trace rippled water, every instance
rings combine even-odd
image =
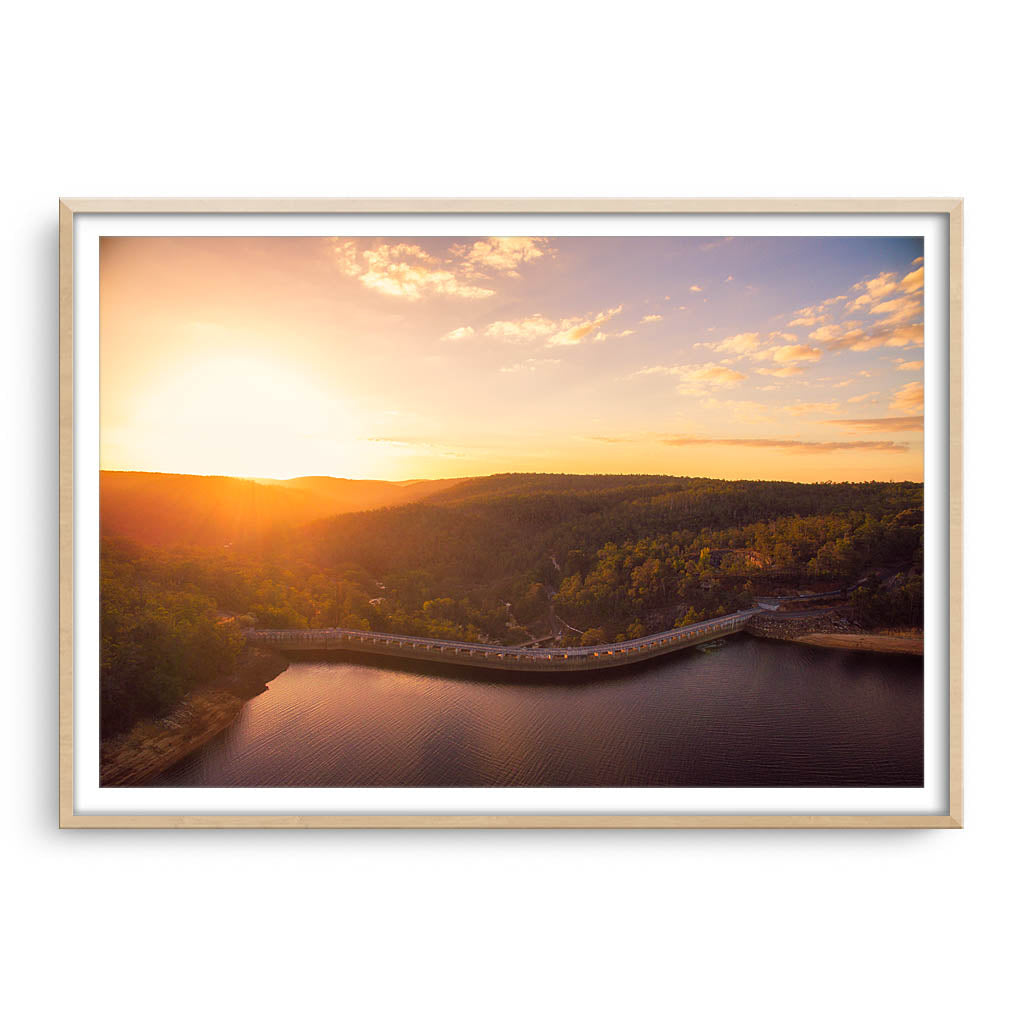
[[[297,661],[270,683],[268,691],[248,702],[232,728],[150,785],[172,786],[920,786],[923,782],[923,659],[814,648],[737,635],[715,652],[686,651],[638,666],[587,678],[563,676],[517,680],[465,671],[442,672],[381,661]]]

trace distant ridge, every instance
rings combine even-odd
[[[322,477],[302,477],[282,481],[142,472],[102,471],[100,475],[101,532],[105,536],[121,536],[146,545],[221,547],[251,539],[276,528],[300,526],[324,517],[412,503],[461,483],[463,479],[399,482]]]

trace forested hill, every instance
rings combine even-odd
[[[142,715],[162,714],[178,697],[234,665],[244,625],[278,628],[334,627],[514,644],[542,638],[569,646],[647,634],[752,605],[754,594],[773,593],[778,586],[860,584],[851,601],[859,623],[877,626],[921,625],[923,488],[913,483],[804,484],[633,476],[505,475],[454,483],[413,503],[306,522],[312,503],[288,524],[287,488],[275,488],[267,518],[275,528],[256,533],[257,515],[217,501],[231,488],[163,489],[134,502],[118,501],[123,525],[126,536],[113,536],[108,492],[104,499],[101,600],[103,735],[125,728]],[[237,515],[242,519],[239,544],[183,548],[180,538],[223,536]],[[174,537],[172,545],[140,547],[130,536]],[[181,509],[166,500],[184,494]]]
[[[414,502],[459,482],[450,480],[400,482],[356,480],[328,477],[305,477],[282,481],[241,479],[232,477],[108,471],[100,473],[101,527],[104,536],[127,538],[143,544],[165,547],[182,546],[217,547],[251,540],[277,528],[292,528],[332,515]]]
[[[298,555],[317,564],[332,566],[356,565],[376,574],[400,571],[425,571],[438,578],[492,584],[510,574],[529,573],[540,579],[557,563],[571,563],[586,571],[594,565],[601,547],[667,536],[687,551],[706,546],[759,546],[765,565],[787,570],[805,570],[819,549],[812,544],[819,531],[810,527],[829,517],[839,517],[831,526],[878,523],[901,513],[919,522],[923,503],[923,485],[911,483],[811,484],[641,476],[578,476],[511,474],[468,480],[415,504],[330,519],[310,525],[273,545],[276,554]],[[810,518],[802,531],[796,519]],[[711,535],[731,530],[729,537]]]

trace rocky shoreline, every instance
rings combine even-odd
[[[757,636],[818,646],[881,653],[893,653],[923,655],[923,634],[919,631],[910,631],[900,634],[868,632],[859,627],[842,608],[796,618],[779,618],[768,614],[755,616],[748,621],[745,631]]]
[[[247,700],[263,692],[269,682],[288,667],[289,661],[277,652],[249,646],[239,658],[237,667],[232,674],[190,694],[162,720],[140,722],[129,732],[101,745],[100,764],[100,787],[141,786],[198,749],[233,723]]]

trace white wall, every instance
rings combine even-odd
[[[472,1020],[764,1019],[816,1020],[989,1020],[1006,1015],[1020,955],[1019,732],[1022,715],[1020,661],[1010,653],[1019,602],[1021,332],[1016,284],[1020,273],[1019,8],[1002,4],[678,4],[215,4],[18,4],[6,12],[2,78],[3,302],[6,566],[0,591],[8,636],[2,804],[8,830],[3,965],[13,973],[4,1002],[28,1001],[11,1019],[56,1020],[71,1009],[112,1020],[401,1020],[420,1016]],[[958,833],[453,834],[63,833],[56,832],[56,200],[58,195],[965,195],[967,199],[967,830]]]

